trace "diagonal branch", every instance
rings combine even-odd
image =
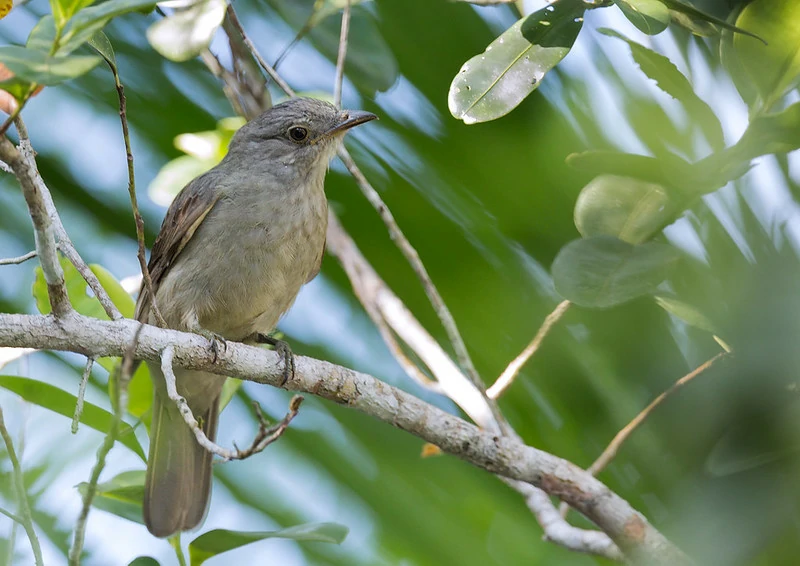
[[[420,400],[371,376],[323,361],[297,356],[295,375],[282,387],[292,391],[304,391],[352,408],[413,434],[445,451],[492,473],[533,485],[565,501],[596,524],[609,535],[630,560],[648,564],[680,565],[689,563],[688,558],[625,501],[590,474],[567,461],[524,444],[512,437],[498,437]],[[51,316],[0,314],[0,346],[29,347],[69,351],[95,356],[118,356],[125,352],[139,323],[130,320],[108,321],[93,319],[73,313],[58,320]],[[187,369],[208,371],[241,379],[280,387],[284,380],[283,358],[277,353],[229,341],[226,354],[215,362],[204,338],[194,334],[142,325],[142,333],[133,353],[136,359],[158,362],[162,351],[169,345],[174,346],[174,364]]]
[[[334,105],[341,109],[342,95],[342,91],[344,76],[344,69],[346,57],[350,22],[351,6],[351,0],[346,0],[343,11],[338,51],[333,93]]]

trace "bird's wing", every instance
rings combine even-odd
[[[148,267],[155,293],[179,255],[221,196],[221,192],[213,190],[213,178],[206,174],[191,181],[176,197],[169,208],[153,246]],[[143,281],[136,308],[136,320],[147,322],[151,298],[147,288]]]

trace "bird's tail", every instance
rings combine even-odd
[[[150,532],[157,537],[167,537],[179,531],[190,530],[202,522],[208,509],[212,479],[212,454],[199,445],[192,431],[184,421],[177,407],[166,395],[163,386],[155,385],[150,434],[150,446],[147,468],[143,506],[145,524]],[[192,411],[209,440],[215,441],[218,417],[219,394],[202,414]],[[160,377],[163,384],[163,377],[154,375],[154,382]],[[151,367],[151,372],[158,372],[157,368]]]

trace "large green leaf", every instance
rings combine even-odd
[[[743,157],[750,158],[773,153],[787,153],[800,148],[800,102],[791,105],[781,112],[757,115],[751,122],[742,137],[736,145],[737,150],[742,152]]]
[[[106,61],[113,69],[116,69],[116,59],[112,44],[104,32],[98,31],[90,37],[88,41],[89,45],[95,49]]]
[[[653,242],[637,245],[633,245],[610,236],[597,236],[590,238],[576,240],[564,246],[555,259],[552,268],[552,275],[556,290],[564,297],[578,305],[593,308],[609,308],[653,292],[666,276],[679,257],[677,250],[669,245]]]
[[[13,72],[16,78],[34,83],[45,85],[54,85],[85,74],[94,68],[102,59],[95,56],[56,56],[52,57],[39,51],[19,46],[1,46],[0,51],[0,59],[7,68]]]
[[[279,538],[303,541],[326,542],[340,544],[346,537],[349,529],[343,525],[335,523],[311,523],[291,527],[277,531],[247,532],[216,529],[203,534],[193,540],[189,546],[191,566],[198,566],[210,558],[230,550],[255,542],[271,538]]]
[[[737,25],[748,29],[769,40],[770,44],[766,45],[749,37],[737,36],[733,38],[734,55],[738,60],[747,76],[756,89],[764,110],[767,110],[789,90],[800,84],[800,3],[795,0],[754,0],[743,9],[737,19]]]
[[[751,30],[739,27],[698,9],[691,4],[680,0],[661,0],[671,11],[684,14],[695,20],[704,21],[713,24],[729,31],[748,36],[758,39],[763,42],[763,39]]]
[[[672,296],[660,294],[654,297],[657,304],[669,313],[682,320],[689,325],[709,332],[715,335],[719,334],[717,326],[712,322],[710,318],[706,315],[697,307]]]
[[[655,35],[660,33],[667,28],[671,20],[670,11],[664,3],[658,0],[614,0],[616,5],[618,6],[629,21],[641,31],[649,35]]]
[[[580,153],[570,154],[566,159],[567,164],[574,168],[595,176],[606,174],[630,177],[667,186],[682,186],[692,175],[692,165],[676,156],[658,158],[607,150],[590,150]]]
[[[143,524],[143,514],[142,509],[144,493],[145,470],[134,470],[120,473],[110,480],[97,485],[95,495],[92,501],[92,506],[137,523]],[[81,482],[77,487],[81,495],[85,496],[88,486],[87,482]]]
[[[674,220],[674,210],[668,194],[662,186],[626,177],[603,175],[594,179],[581,191],[575,206],[575,225],[584,238],[601,235],[613,236],[632,244],[638,244],[648,239]]]
[[[489,121],[507,114],[538,87],[546,73],[556,66],[569,52],[582,28],[585,5],[579,0],[558,0],[548,6],[521,19],[489,45],[483,54],[475,56],[466,62],[451,83],[448,98],[448,106],[452,115],[468,124]]]
[[[225,0],[199,0],[185,8],[178,9],[167,17],[155,22],[147,31],[147,38],[153,48],[164,57],[173,61],[182,62],[194,58],[209,46],[217,30],[222,23],[226,8]]]
[[[654,80],[661,89],[681,103],[693,119],[700,126],[710,145],[716,149],[724,148],[724,137],[720,122],[713,110],[696,94],[691,84],[688,80],[668,58],[638,43],[631,40],[620,33],[607,28],[598,30],[603,34],[620,39],[626,42],[630,48],[634,59],[641,69],[650,79]]]
[[[74,414],[77,401],[75,396],[48,383],[22,377],[14,376],[0,375],[0,386],[18,395],[27,401],[62,415],[71,419]],[[110,428],[113,416],[110,412],[85,401],[79,422],[93,429],[106,434]],[[117,440],[137,454],[144,461],[145,455],[131,427],[127,423],[121,422],[119,430],[119,436]]]

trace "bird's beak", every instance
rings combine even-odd
[[[354,127],[367,122],[378,119],[378,116],[372,113],[364,111],[344,110],[339,114],[339,119],[338,123],[312,141],[312,143],[317,143],[323,140],[328,139],[338,134],[343,133]]]

